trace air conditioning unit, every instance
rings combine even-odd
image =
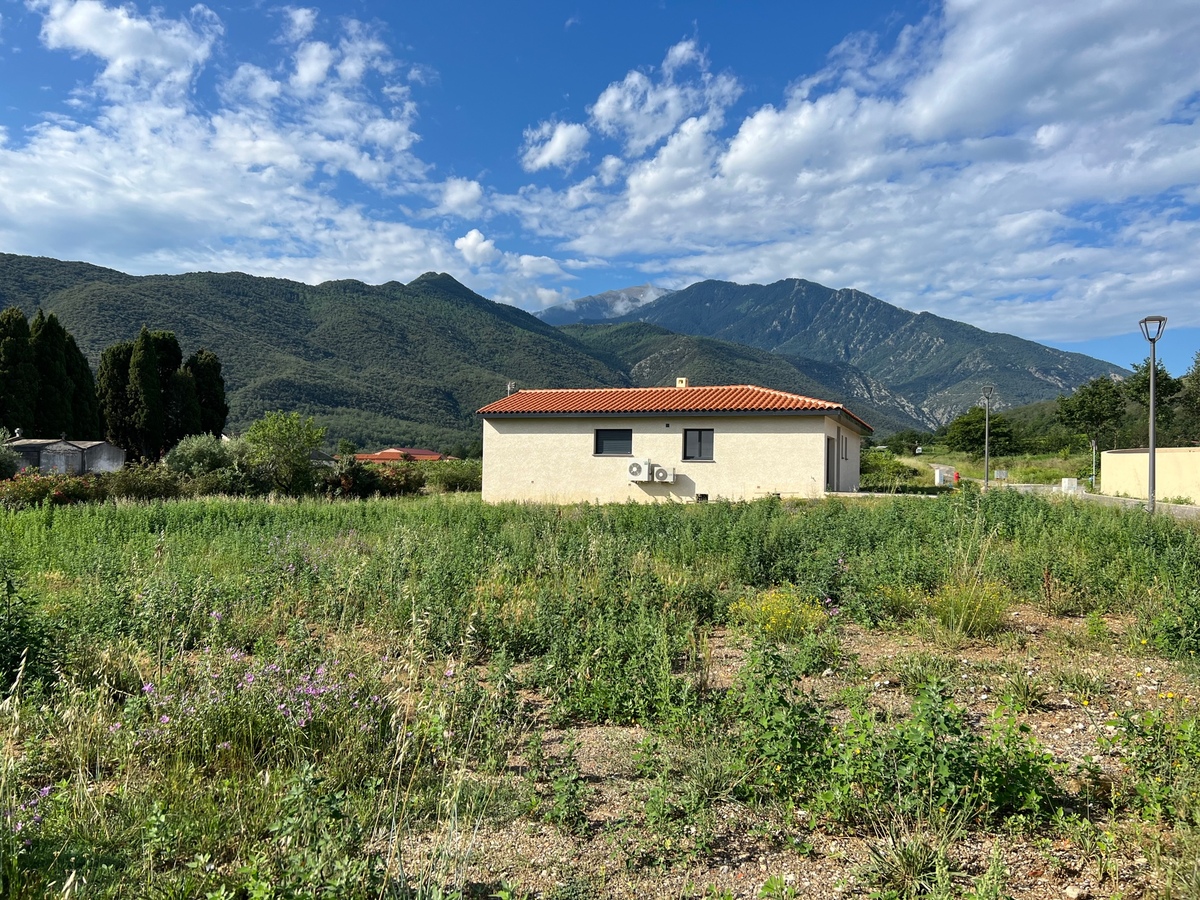
[[[653,475],[654,467],[652,463],[649,459],[632,461],[628,466],[628,470],[629,479],[634,482],[648,482],[653,480]]]
[[[655,466],[653,472],[653,480],[657,483],[670,484],[675,482],[675,470],[666,468],[661,466]]]

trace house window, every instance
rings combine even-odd
[[[714,429],[684,429],[684,439],[683,460],[705,460],[710,461],[714,459],[713,449],[714,445]]]
[[[594,454],[604,456],[627,456],[632,455],[632,429],[595,429]]]

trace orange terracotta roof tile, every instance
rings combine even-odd
[[[659,414],[736,413],[843,413],[871,432],[871,427],[842,404],[752,385],[721,386],[521,390],[477,410],[482,416]]]

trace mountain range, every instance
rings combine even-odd
[[[1128,374],[1125,369],[1081,354],[1061,351],[1010,335],[991,332],[925,312],[912,313],[854,289],[835,290],[801,279],[787,279],[767,285],[746,285],[710,280],[662,296],[634,310],[610,318],[610,322],[645,322],[678,333],[714,338],[767,351],[783,359],[803,373],[831,387],[835,399],[869,402],[929,430],[941,426],[977,402],[983,384],[994,384],[997,408],[1013,407],[1052,398],[1096,377]],[[578,310],[594,310],[585,298],[575,303]]]
[[[1050,398],[1101,374],[1121,373],[1119,367],[925,314],[909,313],[857,291],[835,291],[795,279],[766,286],[705,282],[671,293],[647,286],[581,299],[563,318],[606,318],[606,322],[557,326],[516,308],[487,300],[445,274],[428,273],[406,284],[338,281],[315,285],[235,273],[134,276],[83,263],[0,253],[0,309],[13,304],[32,316],[39,307],[57,315],[95,367],[105,346],[134,337],[142,325],[176,332],[185,355],[206,346],[221,358],[231,411],[229,429],[237,431],[271,409],[298,410],[329,427],[328,440],[349,439],[362,446],[422,445],[445,449],[471,444],[480,436],[474,410],[503,395],[511,381],[519,387],[588,387],[672,384],[680,374],[697,383],[754,383],[844,402],[884,434],[907,427],[934,427],[974,404],[982,381],[994,382],[1005,406]]]

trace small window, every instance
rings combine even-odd
[[[684,429],[684,441],[683,460],[714,460],[714,429]]]
[[[594,453],[598,455],[613,456],[627,456],[632,455],[632,429],[596,429],[595,434]]]

